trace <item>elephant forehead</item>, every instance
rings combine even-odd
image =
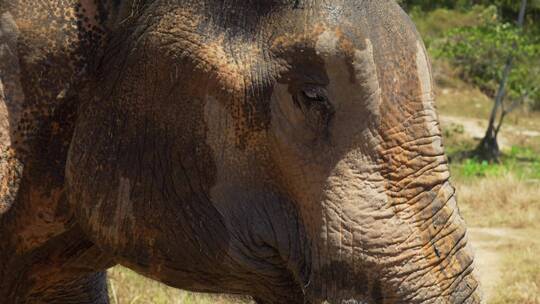
[[[202,62],[206,64],[206,68],[212,71],[221,86],[231,92],[243,92],[247,84],[246,80],[256,65],[263,61],[263,51],[256,43],[233,42],[227,41],[223,35],[215,39],[204,44],[197,54]]]
[[[202,17],[198,13],[190,11],[189,8],[177,8],[161,15],[153,30],[149,33],[153,44],[163,51],[164,55],[180,60],[186,60],[192,63],[194,72],[199,72],[218,82],[219,87],[233,93],[242,92],[248,83],[246,79],[257,64],[263,62],[264,52],[259,43],[253,36],[249,41],[232,35],[214,24],[207,18]]]
[[[338,43],[341,39],[342,35],[340,29],[336,27],[331,27],[323,23],[317,23],[307,28],[303,27],[302,30],[294,29],[288,29],[283,32],[278,29],[275,36],[270,43],[270,50],[276,54],[281,54],[289,50],[299,50],[303,48],[307,48],[316,49],[319,53],[327,54],[334,53],[338,48]]]
[[[318,35],[316,42],[315,47],[317,54],[325,56],[330,56],[335,55],[341,49],[339,44],[341,37],[339,30],[327,30]]]

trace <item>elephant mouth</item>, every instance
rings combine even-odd
[[[379,278],[362,275],[354,277],[341,272],[341,277],[336,279],[336,274],[330,279],[322,279],[309,290],[304,303],[315,304],[397,304],[404,303],[419,304],[442,303],[467,304],[476,304],[481,303],[481,293],[471,265],[459,265],[462,270],[454,276],[438,281],[428,281],[429,279],[417,273],[405,275],[398,275],[394,278],[386,278],[384,283]],[[419,270],[418,273],[438,271],[434,269]],[[414,283],[419,288],[413,288]],[[467,259],[465,256],[458,259]],[[459,267],[453,264],[452,268]],[[340,269],[334,265],[334,269]],[[396,281],[402,282],[396,285]]]

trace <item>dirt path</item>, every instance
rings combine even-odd
[[[479,276],[484,294],[485,299],[488,304],[499,282],[499,278],[502,276],[501,261],[501,257],[499,252],[497,252],[496,248],[499,244],[500,240],[494,236],[494,231],[490,231],[485,228],[469,228],[469,236],[475,252],[475,258],[477,274]]]
[[[476,270],[481,282],[486,303],[490,303],[490,299],[494,296],[497,287],[503,274],[502,264],[504,251],[500,247],[516,242],[528,242],[532,241],[517,229],[499,228],[468,228],[469,237],[475,252],[475,256]]]
[[[484,137],[487,127],[487,121],[484,119],[479,119],[466,117],[445,115],[440,115],[439,119],[443,127],[449,127],[453,125],[461,125],[465,134],[474,139],[481,139]],[[505,148],[509,147],[513,144],[510,139],[516,136],[535,137],[540,137],[540,132],[517,127],[509,125],[504,125],[498,139],[500,147]]]
[[[480,140],[484,137],[487,127],[487,121],[479,119],[465,117],[453,116],[441,115],[439,118],[440,122],[443,127],[450,127],[458,125],[463,127],[463,131],[465,135],[474,139]],[[500,133],[498,140],[500,147],[504,148],[508,146],[508,141],[504,135]]]

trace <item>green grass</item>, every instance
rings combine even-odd
[[[453,174],[455,178],[494,177],[502,177],[509,174],[515,175],[518,179],[531,182],[536,181],[540,182],[540,158],[532,149],[514,146],[508,151],[503,152],[500,162],[491,164],[486,161],[481,161],[475,158],[467,158],[456,162],[451,165]],[[459,155],[459,150],[453,152]]]
[[[463,129],[463,125],[456,125],[454,124],[443,128],[443,134],[445,146],[445,150],[449,158],[451,165],[451,172],[454,178],[461,179],[465,179],[487,177],[501,177],[505,175],[512,174],[522,180],[527,181],[540,180],[540,154],[537,152],[540,147],[536,145],[536,142],[526,147],[514,145],[507,149],[503,149],[499,163],[490,163],[480,160],[474,156],[474,151],[480,140],[470,138]]]

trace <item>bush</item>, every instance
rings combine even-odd
[[[518,13],[520,9],[521,1],[517,0],[398,0],[398,3],[406,10],[410,12],[415,11],[422,11],[428,13],[434,10],[443,8],[444,9],[466,12],[470,11],[475,5],[488,6],[492,6],[497,8],[497,13],[504,22],[513,22],[517,19]],[[527,27],[533,31],[540,32],[540,22],[537,21],[540,19],[540,0],[528,0],[527,16],[528,16],[526,21]]]
[[[414,7],[409,13],[415,23],[418,30],[422,35],[425,42],[428,47],[432,41],[442,38],[449,30],[462,27],[476,26],[482,24],[486,13],[484,7],[476,6],[471,9],[466,11],[454,10],[443,8],[439,8],[429,12],[424,11],[418,7]]]

